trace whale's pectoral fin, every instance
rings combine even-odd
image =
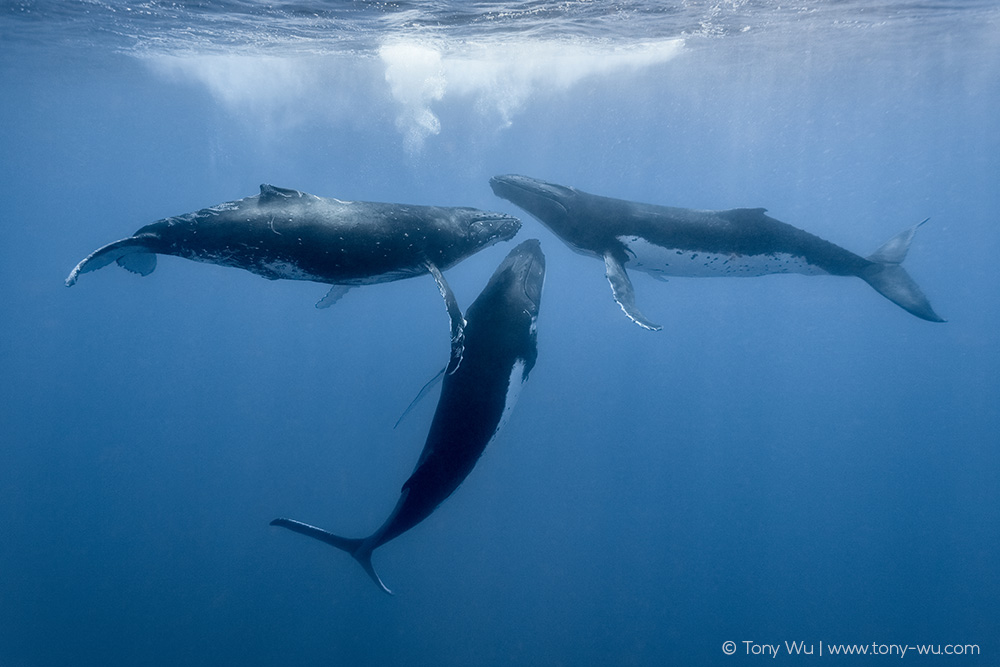
[[[347,285],[333,285],[324,297],[316,303],[316,308],[320,309],[327,308],[331,306],[342,298],[353,286]]]
[[[450,359],[445,371],[449,376],[456,371],[461,363],[464,352],[464,330],[466,322],[453,292],[440,271],[433,263],[428,261],[426,265],[428,271],[433,277],[445,302],[451,322],[451,352]]]
[[[442,369],[422,387],[415,398],[411,402],[398,419],[393,428],[396,429],[403,420],[413,409],[443,378],[446,369]]]
[[[116,261],[121,267],[144,276],[152,272],[156,267],[155,248],[155,242],[159,239],[151,234],[141,234],[113,242],[102,247],[92,253],[78,264],[71,272],[65,281],[67,286],[73,286],[81,274],[94,271]]]
[[[607,278],[611,286],[614,298],[628,317],[641,327],[651,330],[661,330],[660,326],[649,321],[636,307],[634,289],[622,262],[615,254],[613,250],[609,250],[604,253]]]
[[[288,529],[324,542],[348,553],[359,563],[377,585],[385,592],[392,595],[392,591],[385,586],[375,570],[371,560],[372,550],[368,548],[364,539],[356,538],[346,538],[335,535],[317,527],[297,521],[285,518],[271,520],[270,525],[284,527]]]
[[[920,226],[927,222],[927,219],[893,237],[867,258],[873,265],[860,276],[881,294],[912,314],[923,319],[934,322],[946,321],[936,314],[923,292],[901,265],[906,256],[915,233]]]

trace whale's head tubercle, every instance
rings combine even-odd
[[[486,211],[475,209],[458,209],[465,235],[469,251],[473,252],[513,238],[519,232],[521,225],[520,220],[513,216],[502,213]]]

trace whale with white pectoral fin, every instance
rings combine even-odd
[[[868,257],[862,257],[807,232],[767,216],[764,209],[698,210],[653,205],[605,197],[519,175],[504,175],[491,178],[493,193],[529,212],[576,251],[602,259],[614,298],[631,321],[653,331],[661,328],[646,318],[636,306],[633,287],[625,268],[632,269],[658,277],[745,277],[785,273],[854,276],[861,278],[888,299],[922,320],[942,322],[921,290],[901,266],[915,232],[924,221],[896,235]]]
[[[537,240],[528,240],[515,247],[497,269],[483,291],[467,311],[466,344],[463,362],[455,373],[443,376],[441,394],[424,447],[413,472],[403,485],[397,505],[380,528],[366,538],[345,538],[317,527],[287,518],[276,519],[270,523],[317,539],[349,553],[384,592],[391,593],[378,576],[372,563],[372,552],[430,516],[439,505],[452,494],[471,472],[485,449],[501,428],[537,359],[536,324],[545,270],[545,260]]]
[[[140,228],[133,236],[118,240],[93,252],[76,266],[65,281],[71,287],[81,275],[114,263],[145,277],[156,268],[156,254],[173,255],[192,260],[244,269],[268,279],[290,279],[332,284],[328,294],[316,304],[320,309],[330,306],[354,286],[382,283],[428,274],[434,278],[445,301],[451,321],[452,353],[448,371],[453,373],[461,359],[464,322],[456,300],[441,272],[471,255],[498,242],[512,239],[521,226],[517,217],[470,208],[342,201],[264,184],[259,194],[183,215],[163,219]]]

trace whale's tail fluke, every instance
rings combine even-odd
[[[946,321],[936,314],[925,295],[901,265],[906,255],[916,230],[928,220],[927,219],[893,237],[867,258],[873,265],[860,276],[879,293],[917,317],[934,322]]]
[[[379,587],[388,594],[392,595],[392,591],[386,587],[375,570],[371,560],[372,548],[366,544],[366,539],[356,538],[347,538],[335,535],[317,527],[297,521],[285,518],[280,518],[270,521],[270,525],[284,527],[295,532],[317,539],[331,545],[348,553],[357,561]]]
[[[72,286],[77,281],[80,274],[91,272],[104,267],[114,261],[127,270],[144,276],[152,273],[156,266],[156,244],[159,238],[151,234],[141,234],[116,241],[102,247],[92,253],[79,263],[71,272],[65,281],[67,286]]]

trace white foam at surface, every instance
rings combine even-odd
[[[440,132],[440,123],[432,108],[432,104],[448,97],[457,97],[470,101],[474,110],[481,114],[495,115],[501,128],[510,126],[516,113],[521,110],[530,98],[540,92],[556,93],[565,91],[587,77],[610,75],[660,64],[673,58],[681,49],[683,41],[674,39],[619,47],[608,47],[594,44],[542,42],[508,42],[501,44],[465,44],[459,49],[448,49],[418,42],[396,41],[385,44],[380,50],[393,97],[400,107],[397,123],[410,150],[419,149],[426,138]]]
[[[165,54],[144,56],[152,68],[165,76],[200,83],[228,110],[258,123],[286,125],[317,119],[335,125],[360,116],[371,116],[371,104],[390,100],[395,123],[407,151],[418,152],[427,140],[443,131],[435,106],[451,102],[468,105],[471,112],[485,117],[500,129],[511,126],[518,112],[535,96],[561,94],[588,77],[608,77],[665,63],[682,50],[682,40],[674,39],[614,46],[597,43],[536,41],[475,43],[394,38],[387,39],[378,49],[376,58],[344,54],[311,55],[213,54]]]
[[[168,80],[200,84],[236,119],[253,126],[256,135],[267,135],[271,129],[279,131],[304,124],[319,124],[337,128],[354,120],[364,123],[370,114],[373,83],[381,70],[373,59],[356,58],[345,54],[292,54],[282,55],[205,53],[199,54],[146,54],[142,58],[152,70]]]
[[[222,102],[228,105],[251,104],[264,98],[277,97],[297,90],[301,85],[301,73],[296,71],[295,63],[291,59],[273,56],[207,54],[209,55],[160,55],[148,57],[148,61],[162,74],[193,78],[203,84]]]

